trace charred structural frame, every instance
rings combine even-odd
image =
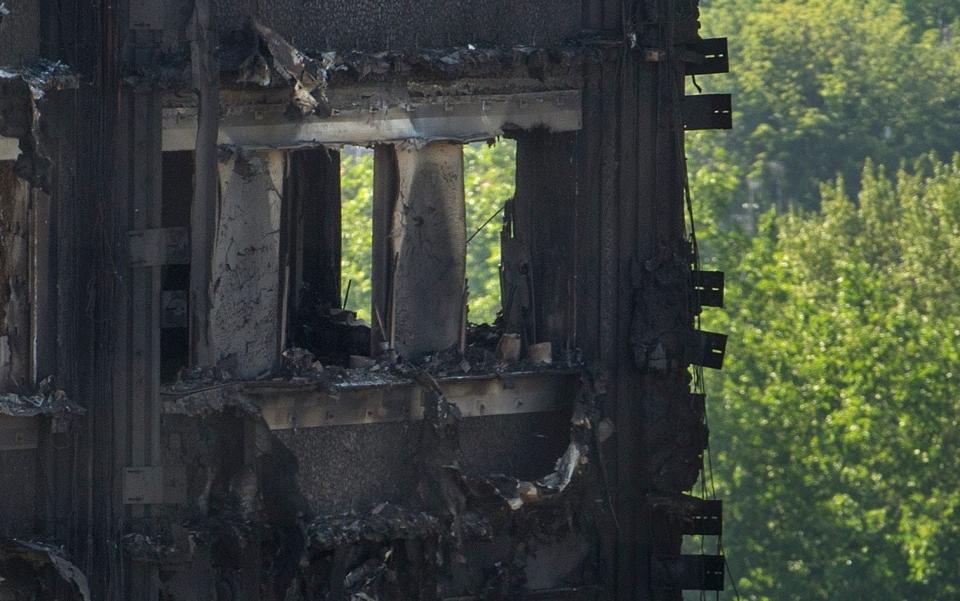
[[[691,497],[706,448],[704,401],[692,376],[699,366],[721,367],[725,338],[695,328],[702,307],[722,305],[722,274],[699,271],[687,217],[684,130],[731,127],[728,95],[684,95],[686,77],[726,71],[726,41],[700,38],[697,0],[399,0],[254,2],[250,0],[3,0],[0,4],[0,600],[75,599],[114,601],[263,600],[682,599],[682,590],[723,588],[723,557],[682,553],[683,536],[721,534],[720,501]],[[516,191],[503,210],[500,314],[495,324],[468,323],[463,144],[500,138],[517,141]],[[347,144],[373,149],[373,302],[369,325],[341,306],[340,151]]]

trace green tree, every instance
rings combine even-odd
[[[702,78],[702,84],[734,93],[734,130],[727,134],[695,138],[690,145],[691,164],[696,168],[709,164],[719,143],[740,171],[740,196],[745,197],[747,179],[755,180],[760,186],[757,197],[764,206],[778,205],[782,212],[788,204],[815,207],[819,182],[842,175],[849,184],[857,184],[859,167],[867,157],[890,169],[932,151],[945,160],[960,147],[960,61],[957,44],[939,28],[926,29],[926,17],[907,15],[903,4],[886,0],[713,0],[705,3],[702,19],[711,34],[729,36],[731,51],[731,76]],[[907,7],[918,15],[937,3],[918,0]]]
[[[949,37],[956,34],[957,28],[957,22],[960,18],[960,4],[953,0],[903,0],[904,9],[910,20],[919,30],[940,30],[942,37]]]
[[[748,599],[793,600],[834,599],[956,599],[960,594],[960,470],[956,469],[960,442],[960,295],[954,283],[960,280],[960,155],[950,164],[930,161],[888,179],[883,168],[866,163],[856,202],[847,195],[842,179],[822,189],[822,214],[797,210],[780,217],[767,213],[729,283],[734,306],[710,325],[728,330],[733,341],[725,370],[710,383],[717,393],[709,403],[712,439],[722,496],[728,499],[725,542],[741,592]]]
[[[467,213],[467,236],[474,236],[467,249],[467,273],[470,288],[469,319],[475,323],[491,323],[495,320],[501,301],[499,276],[501,219],[496,214],[515,193],[516,143],[511,140],[501,140],[492,146],[484,143],[467,145],[464,150],[465,189]],[[493,218],[486,226],[480,229],[492,216]]]
[[[372,232],[373,178],[374,158],[372,152],[353,148],[341,154],[341,217],[342,237],[341,288],[345,293],[349,284],[350,292],[346,307],[357,312],[359,317],[371,321],[372,295]]]

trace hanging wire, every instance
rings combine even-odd
[[[466,243],[468,244],[491,222],[499,215],[503,212],[506,206],[506,202],[499,207],[497,211],[493,214],[468,238]]]

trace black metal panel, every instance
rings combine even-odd
[[[720,591],[724,590],[725,564],[723,556],[701,555],[682,555],[676,558],[655,559],[653,563],[653,578],[655,586],[666,588],[678,588],[682,590],[697,590]]]
[[[692,283],[692,287],[696,296],[697,305],[701,307],[705,306],[722,308],[724,299],[724,272],[716,271],[702,271],[696,270],[691,272]]]
[[[722,369],[723,359],[724,359],[727,336],[723,334],[703,331],[695,331],[691,339],[691,344],[689,362],[691,364],[716,369]]]
[[[726,129],[732,129],[732,102],[730,94],[701,94],[684,96],[682,110],[685,130]]]
[[[664,520],[676,525],[676,530],[685,535],[703,535],[718,536],[722,535],[722,500],[704,499],[688,495],[682,494],[673,496],[657,497],[650,497],[650,503]]]
[[[683,534],[692,535],[709,535],[718,536],[722,535],[722,501],[705,499],[698,501],[688,514],[683,526]]]
[[[694,75],[724,73],[729,72],[729,59],[727,38],[709,38],[696,41],[687,45],[688,52],[685,58],[685,71],[687,75]]]

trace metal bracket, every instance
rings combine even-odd
[[[675,558],[657,558],[653,560],[652,578],[655,586],[685,590],[695,590],[720,591],[724,590],[725,564],[723,556],[705,555],[682,555]]]
[[[694,506],[690,508],[690,512],[686,514],[682,533],[688,535],[709,535],[718,536],[722,535],[723,512],[721,500],[698,499]]]
[[[135,267],[152,267],[166,265],[175,265],[190,264],[190,249],[189,230],[185,227],[163,228],[129,231],[129,244],[130,266]]]
[[[698,302],[697,303],[699,307],[705,306],[722,308],[724,299],[724,272],[716,271],[705,271],[695,270],[691,272],[692,286]]]
[[[714,369],[722,369],[727,338],[724,334],[695,330],[692,337],[691,342],[689,360],[690,364],[697,365]]]
[[[652,507],[663,512],[665,518],[675,522],[680,533],[687,535],[705,535],[718,536],[722,535],[722,500],[704,499],[683,494],[679,495],[660,497],[650,497],[650,503]]]
[[[687,51],[684,56],[686,75],[716,74],[729,72],[729,58],[727,38],[707,38],[686,45]]]
[[[682,106],[682,112],[685,130],[728,129],[732,129],[732,100],[730,94],[702,94],[684,96]]]
[[[186,471],[184,467],[170,466],[143,466],[141,467],[125,467],[123,473],[122,492],[124,504],[180,504],[185,503],[187,495]]]

